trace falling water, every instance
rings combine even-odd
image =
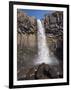
[[[38,47],[38,55],[36,61],[34,62],[38,64],[45,63],[50,64],[54,63],[58,63],[58,62],[54,56],[50,56],[49,49],[46,41],[46,37],[44,27],[39,19],[37,21],[37,30],[38,28],[37,33]]]

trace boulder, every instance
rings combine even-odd
[[[48,79],[49,77],[49,72],[48,74],[49,66],[44,63],[43,63],[39,65],[36,73],[36,78],[39,79]]]
[[[60,66],[58,65],[51,65],[49,71],[51,79],[52,78],[62,78],[62,71]]]
[[[28,80],[34,80],[35,78],[35,72],[38,70],[34,67],[30,69],[29,70],[26,76],[27,81]]]
[[[59,78],[63,78],[63,70],[61,66],[62,62],[58,65],[50,65],[43,63],[37,66],[30,67],[28,68],[23,68],[22,70],[22,68],[18,71],[17,76],[18,74],[18,80],[30,80],[43,79],[52,79]]]

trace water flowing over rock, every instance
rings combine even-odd
[[[37,33],[38,47],[38,60],[35,61],[35,63],[44,63],[42,62],[48,63],[49,61],[49,50],[46,44],[46,40],[45,31],[42,24],[40,20],[37,20],[37,30],[38,28]]]
[[[38,46],[38,54],[37,58],[36,58],[34,63],[37,64],[35,63],[39,64],[44,63],[51,64],[55,64],[53,63],[58,64],[58,63],[57,59],[52,55],[51,57],[49,49],[47,44],[49,43],[46,42],[46,38],[45,31],[44,27],[39,19],[37,21],[37,30],[38,28],[37,33],[37,38],[38,42],[37,40]]]

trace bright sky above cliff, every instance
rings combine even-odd
[[[53,12],[55,11],[45,10],[37,10],[25,9],[18,9],[20,10],[26,13],[27,13],[28,16],[33,16],[37,18],[37,19],[41,19],[45,17],[44,16],[46,13],[47,15],[52,13]]]

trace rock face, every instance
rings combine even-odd
[[[28,63],[29,65],[32,64],[33,61],[32,60],[37,52],[37,45],[36,44],[37,40],[36,35],[37,27],[36,18],[34,17],[29,16],[23,11],[19,9],[17,11],[17,65],[18,63],[17,67],[19,72],[21,68],[21,67],[25,66],[23,67],[28,66],[26,64]],[[30,58],[30,62],[27,61],[29,61]]]
[[[36,18],[34,17],[29,16],[25,13],[22,11],[18,10],[17,13],[17,19],[18,25],[17,24],[18,27],[17,29],[19,34],[21,32],[24,33],[28,33],[28,34],[36,32]]]
[[[32,17],[27,15],[24,11],[20,10],[18,10],[17,13],[17,36],[18,48],[20,45],[21,49],[23,45],[24,46],[25,45],[26,46],[29,44],[27,43],[32,44],[28,41],[30,41],[30,37],[32,39],[33,38],[32,43],[34,44],[32,46],[36,45],[35,44],[36,39],[36,35],[37,27],[36,18],[32,16]],[[32,36],[32,37],[31,37],[31,36]]]
[[[63,74],[61,68],[57,65],[50,65],[43,63],[41,64],[40,65],[29,68],[21,69],[19,73],[18,71],[18,80],[29,80],[42,79],[50,79],[63,78]]]
[[[55,35],[58,34],[58,35],[62,35],[63,33],[63,12],[58,11],[60,12],[57,11],[53,13],[49,16],[47,15],[46,14],[44,21],[44,26],[46,30],[47,33],[51,33]]]
[[[45,15],[44,22],[44,26],[46,31],[47,41],[49,45],[51,51],[55,54],[58,59],[63,60],[63,12],[61,11],[57,11],[55,12],[48,16],[49,15]]]

